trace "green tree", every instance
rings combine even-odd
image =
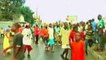
[[[31,24],[32,25],[34,23],[35,19],[33,17],[34,12],[32,12],[32,10],[28,7],[25,6],[21,7],[21,13],[24,17],[25,21]]]
[[[20,8],[25,2],[25,0],[0,0],[0,16],[1,14],[0,18],[6,20],[12,20],[13,19],[13,15],[17,15],[20,14]]]

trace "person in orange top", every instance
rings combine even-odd
[[[48,51],[48,38],[49,36],[47,26],[45,26],[44,29],[43,36],[44,34],[43,38],[45,45],[45,50]]]
[[[44,27],[42,25],[39,32],[40,39],[41,37],[43,40],[44,34]]]
[[[71,60],[85,60],[85,52],[84,45],[85,47],[84,42],[85,41],[81,40],[81,38],[80,33],[78,32],[76,32],[75,37],[75,41],[71,43],[71,50],[72,48],[71,53]]]

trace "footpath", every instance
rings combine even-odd
[[[103,51],[97,51],[94,49],[98,46],[95,44],[91,47],[88,47],[88,52],[91,53],[96,60],[106,60],[106,44],[105,46],[105,50]]]

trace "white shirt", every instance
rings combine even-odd
[[[82,32],[83,28],[82,26],[79,26],[78,29],[79,32]]]
[[[54,39],[54,29],[53,28],[49,28],[48,31],[49,35],[49,39]]]
[[[30,29],[25,28],[22,32],[23,38],[23,44],[26,45],[31,45],[31,42],[32,34]]]

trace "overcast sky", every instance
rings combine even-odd
[[[26,0],[26,1],[25,5],[30,7],[35,13],[37,9],[38,11],[38,12],[44,22],[45,21],[50,22],[50,21],[52,22],[60,20],[64,21],[66,20],[66,16],[68,15],[73,16],[78,16],[78,21],[85,20],[87,20],[91,18],[96,18],[98,14],[101,14],[106,17],[106,0]]]

